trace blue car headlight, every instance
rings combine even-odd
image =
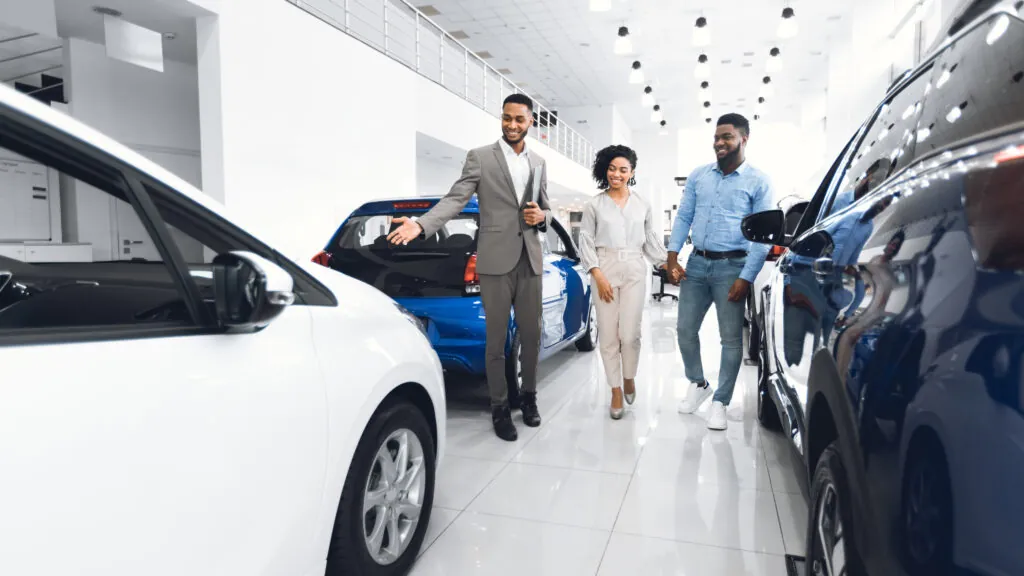
[[[394,302],[397,309],[426,337],[427,335],[426,327],[422,321],[408,310],[398,303]]]

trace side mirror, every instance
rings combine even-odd
[[[792,247],[793,252],[799,256],[810,258],[817,259],[831,255],[834,248],[834,242],[831,235],[824,231],[820,230],[802,239]]]
[[[784,246],[786,241],[785,234],[785,217],[782,210],[770,210],[749,215],[744,218],[741,225],[742,232],[745,238],[751,242]]]
[[[264,328],[288,306],[294,302],[294,281],[287,272],[275,264],[253,253],[238,251],[215,256],[213,263],[213,274],[217,315],[219,323],[230,332],[253,332]]]

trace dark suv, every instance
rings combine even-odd
[[[808,575],[1024,575],[1024,306],[1024,22],[1017,15],[1021,2],[970,2],[951,23],[948,35],[927,60],[898,80],[835,161],[792,234],[788,234],[781,210],[750,215],[742,224],[747,239],[789,248],[773,265],[761,298],[758,416],[762,424],[784,431],[806,464],[810,499],[806,556]]]

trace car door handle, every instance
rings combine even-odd
[[[815,260],[812,267],[814,272],[820,279],[832,275],[835,269],[833,258],[823,257]]]

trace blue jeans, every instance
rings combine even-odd
[[[728,301],[728,293],[744,268],[745,258],[710,260],[692,253],[685,267],[686,279],[681,281],[677,325],[677,336],[687,379],[695,383],[705,382],[700,351],[699,330],[711,304],[715,304],[718,319],[722,350],[718,387],[713,399],[729,406],[742,360],[742,335],[746,300],[735,302]]]

